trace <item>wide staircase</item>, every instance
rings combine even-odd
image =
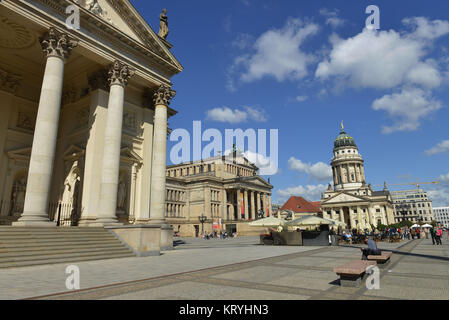
[[[134,257],[133,252],[124,245],[108,231],[102,228],[35,228],[3,227],[0,227],[0,268],[6,268],[47,264],[66,263],[127,257]]]

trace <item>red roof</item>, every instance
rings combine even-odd
[[[301,197],[293,196],[289,198],[289,199],[281,208],[280,210],[290,210],[296,213],[317,213],[321,212],[321,202],[319,201],[314,202],[310,202]]]

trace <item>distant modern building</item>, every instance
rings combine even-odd
[[[391,191],[391,195],[393,199],[394,205],[395,222],[405,221],[418,222],[429,223],[435,220],[432,207],[432,201],[428,199],[427,193],[423,189],[419,188],[417,189],[409,190]]]
[[[168,223],[183,236],[198,236],[201,231],[211,232],[213,230],[226,230],[230,233],[237,232],[242,235],[260,231],[249,227],[247,222],[258,218],[272,216],[271,191],[273,186],[258,175],[258,168],[239,152],[234,152],[233,156],[220,156],[192,162],[168,166],[166,172],[166,204],[165,217]]]
[[[339,135],[334,142],[333,157],[331,163],[334,183],[333,188],[330,183],[322,197],[321,202],[321,207],[324,218],[330,218],[344,222],[349,229],[357,228],[358,229],[370,229],[371,225],[376,227],[380,224],[388,225],[394,222],[393,203],[390,193],[386,187],[381,191],[373,191],[370,184],[366,185],[364,166],[364,161],[358,150],[353,138],[346,133],[342,123],[342,129]]]
[[[444,227],[449,228],[449,206],[445,206],[447,207],[434,207],[433,209],[435,220],[436,221],[442,224]]]
[[[308,201],[302,197],[298,196],[291,196],[287,201],[280,209],[280,215],[285,218],[288,215],[287,212],[290,211],[292,212],[292,219],[298,218],[305,215],[319,215],[321,212],[321,202],[312,202]]]

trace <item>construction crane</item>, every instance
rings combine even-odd
[[[424,184],[437,184],[440,182],[436,181],[431,181],[433,182],[414,182],[410,183],[394,184],[387,184],[390,186],[397,186],[412,185],[416,185],[419,190],[420,188],[420,186]],[[382,185],[373,185],[377,187],[382,187]],[[387,185],[386,181],[383,186],[384,187],[388,186]]]

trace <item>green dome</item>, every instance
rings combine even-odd
[[[351,146],[356,147],[353,137],[349,136],[343,129],[335,140],[334,143],[334,148],[344,147]]]

